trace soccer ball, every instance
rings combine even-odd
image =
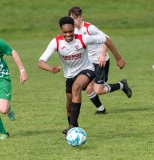
[[[66,136],[66,140],[69,145],[73,147],[83,146],[81,145],[85,144],[87,136],[86,133],[82,128],[78,127],[74,127],[72,128],[68,131],[68,132]]]

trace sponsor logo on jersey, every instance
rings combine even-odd
[[[66,47],[66,46],[62,46],[61,49],[67,48]]]
[[[62,56],[64,60],[76,60],[80,58],[82,58],[82,54],[80,53],[76,54],[74,54],[67,56]]]
[[[78,51],[79,49],[79,45],[76,45],[75,47]]]

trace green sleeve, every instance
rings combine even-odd
[[[1,39],[0,40],[0,53],[1,53],[5,54],[9,56],[12,52],[12,48],[4,41]]]

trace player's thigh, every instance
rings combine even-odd
[[[105,82],[109,81],[108,80],[108,76],[110,64],[110,60],[109,58],[106,62],[105,69],[105,78],[106,76]]]
[[[12,90],[12,85],[10,80],[0,79],[0,99],[2,99],[11,100]]]
[[[9,101],[11,100],[12,88],[11,81],[5,80],[0,80],[0,112],[4,114],[7,113],[9,106]]]
[[[95,68],[95,72],[96,76],[95,81],[96,84],[104,84],[106,77],[105,71],[105,67],[102,66],[101,68],[98,64]]]
[[[82,71],[76,76],[75,83],[80,84],[81,87],[82,85],[82,89],[86,89],[84,88],[87,87],[89,83],[90,83],[94,80],[95,76],[96,78],[95,71],[89,70],[87,69]]]
[[[81,90],[85,88],[88,84],[89,82],[89,78],[85,75],[82,74],[78,76],[74,82],[73,87],[73,88],[77,90]]]

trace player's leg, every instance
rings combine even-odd
[[[66,93],[66,98],[67,100],[66,105],[67,117],[69,126],[70,125],[70,121],[71,109],[72,98],[72,94],[70,93]]]
[[[101,67],[97,64],[93,65],[95,66],[96,79],[100,79],[98,80],[102,79],[103,81],[103,82],[107,83],[108,81],[108,77],[110,62],[109,58],[106,62],[106,63],[105,67]],[[107,112],[105,108],[104,107],[104,106],[100,100],[98,95],[94,92],[94,89],[92,93],[91,91],[92,94],[88,94],[92,97],[93,95],[93,100],[92,100],[96,107],[97,107],[97,112],[96,110],[95,114],[106,114]],[[93,81],[93,88],[94,86],[94,79]],[[88,86],[87,89],[89,86],[88,84]]]
[[[109,70],[110,61],[108,60],[105,67],[100,67],[98,64],[97,66],[95,70],[96,70],[96,76],[94,86],[94,90],[96,94],[101,95],[99,94],[104,94],[118,90],[123,90],[123,92],[128,96],[126,97],[130,98],[132,94],[132,92],[130,88],[127,83],[127,81],[128,80],[124,79],[117,83],[113,84],[108,84],[104,85],[104,82],[107,82],[108,78],[108,74]]]
[[[9,134],[6,130],[3,124],[1,117],[0,118],[0,139],[3,140],[9,137]]]
[[[105,83],[108,83],[109,79],[108,77],[110,64],[110,60],[109,58],[106,62],[105,69]]]
[[[95,78],[95,74],[94,71],[87,70],[83,70],[85,71],[82,71],[77,75],[72,87],[72,103],[71,107],[72,105],[70,120],[70,125],[68,129],[68,130],[73,127],[74,127],[76,123],[77,125],[79,114],[80,114],[80,110],[82,99],[81,91],[86,89],[86,88],[91,81]]]
[[[66,93],[66,100],[67,98],[66,105],[66,110],[67,114],[68,126],[70,125],[70,119],[71,111],[72,97],[72,93]],[[65,134],[67,133],[68,128],[67,128],[63,130],[62,133]]]
[[[70,118],[71,114],[72,102],[72,86],[76,78],[69,78],[71,79],[67,79],[66,82],[66,101],[67,99],[66,103],[66,107],[67,115],[68,125],[70,125]],[[63,134],[66,134],[68,129],[67,127],[65,130],[64,128],[63,132],[62,130]],[[78,123],[74,126],[78,127]]]
[[[104,85],[102,84],[98,84],[96,81],[94,84],[94,89],[95,93],[99,95],[101,94],[105,94],[116,91],[121,89],[127,96],[129,99],[132,95],[132,92],[130,88],[127,83],[127,80],[125,79],[121,80],[120,82],[113,84],[108,84]]]
[[[7,114],[8,117],[12,122],[15,118],[15,113],[12,107],[9,103],[10,99],[11,101],[12,90],[12,86],[11,81],[7,80],[0,80],[0,98],[8,101],[8,103],[6,107],[4,107],[5,105],[0,108],[3,109],[5,113],[2,114],[6,114]],[[7,113],[5,111],[5,109],[7,109]],[[1,105],[3,105],[2,103]]]
[[[4,99],[0,99],[0,111],[2,114],[6,114],[8,112],[9,106],[8,108],[9,102],[9,101]],[[2,140],[7,138],[9,135],[4,126],[1,117],[0,119],[0,139],[2,139]],[[0,95],[2,95],[1,93]]]
[[[90,99],[97,109],[98,110],[94,113],[97,114],[106,114],[107,112],[105,108],[104,107],[104,106],[100,100],[98,95],[95,93],[93,88],[94,86],[94,80],[90,83],[89,84],[86,89],[86,92],[89,99]]]
[[[15,119],[15,113],[11,105],[9,103],[9,109],[7,113],[7,115],[10,121],[16,120]]]

